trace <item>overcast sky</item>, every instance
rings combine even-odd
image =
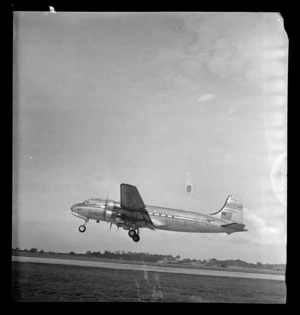
[[[183,258],[210,259],[239,259],[253,262],[284,263],[286,258],[286,197],[285,193],[286,153],[286,100],[288,39],[284,30],[282,17],[275,13],[41,13],[14,12],[14,57],[13,200],[13,247],[69,252],[117,250],[177,255]],[[194,234],[141,229],[141,242],[134,243],[123,229],[109,228],[109,223],[90,221],[86,233],[79,233],[78,226],[83,222],[70,214],[70,206],[92,197],[120,200],[120,183],[129,183],[137,186],[145,204],[191,210],[208,214],[220,209],[229,194],[237,194],[244,200],[244,217],[248,232],[231,234]],[[193,188],[192,197],[186,192],[187,178],[191,181]]]

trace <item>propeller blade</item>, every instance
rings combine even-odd
[[[111,230],[112,223],[111,221],[109,230]]]

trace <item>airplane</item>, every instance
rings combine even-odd
[[[98,223],[101,221],[110,222],[110,229],[113,224],[127,230],[130,238],[135,242],[140,241],[139,228],[148,228],[152,230],[162,230],[182,232],[203,233],[220,233],[224,232],[228,234],[239,232],[247,231],[243,222],[243,204],[241,198],[232,195],[228,196],[222,208],[218,211],[209,215],[183,210],[155,206],[145,205],[136,186],[122,183],[120,187],[121,202],[106,199],[92,198],[80,203],[74,204],[71,208],[71,214],[85,221],[85,224],[79,226],[79,231],[82,233],[86,231],[86,224],[90,219],[94,220]]]

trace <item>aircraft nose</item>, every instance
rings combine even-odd
[[[71,206],[71,211],[74,212],[77,208],[77,204],[73,204],[75,205]]]

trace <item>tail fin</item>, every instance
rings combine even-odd
[[[243,203],[241,198],[236,196],[230,195],[226,200],[226,201],[222,208],[218,211],[214,213],[210,214],[220,219],[230,222],[234,222],[243,224]]]

